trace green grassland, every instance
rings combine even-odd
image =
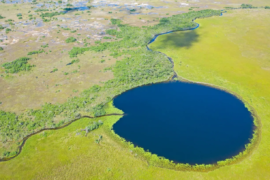
[[[269,37],[266,35],[270,28],[269,24],[264,23],[270,21],[269,16],[270,12],[266,10],[238,10],[226,14],[222,17],[215,17],[197,20],[201,27],[193,31],[178,32],[158,37],[156,41],[150,47],[151,49],[165,53],[174,60],[175,69],[180,79],[212,84],[235,94],[242,98],[248,104],[253,107],[259,118],[261,125],[260,144],[255,148],[250,156],[237,164],[229,167],[235,179],[254,179],[259,176],[262,176],[258,179],[267,179],[270,175],[269,157],[270,115],[269,113],[270,103],[270,73],[269,69],[270,65]],[[231,177],[223,172],[224,177]],[[248,170],[248,172],[242,174],[238,173]],[[223,168],[216,170],[222,172]]]

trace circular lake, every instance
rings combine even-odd
[[[194,164],[208,164],[229,158],[236,155],[245,149],[245,145],[250,142],[253,132],[253,119],[251,114],[242,102],[234,96],[224,91],[209,87],[196,84],[179,82],[169,82],[139,87],[126,92],[122,94],[114,99],[114,105],[118,108],[124,111],[125,115],[113,126],[115,133],[136,145],[150,151],[150,152],[166,158],[175,162]]]

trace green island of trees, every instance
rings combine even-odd
[[[65,42],[67,43],[71,43],[76,41],[76,38],[72,37],[70,37],[66,39]]]
[[[47,18],[52,18],[52,17],[64,14],[63,12],[50,12],[52,13],[45,12],[47,13],[43,13],[39,16],[42,18],[49,17]]]
[[[2,64],[3,65],[1,66],[5,68],[5,72],[8,73],[17,73],[21,71],[30,71],[33,66],[34,68],[34,65],[32,65],[28,64],[28,60],[30,60],[30,58],[26,57],[22,57],[20,58],[15,60],[11,62],[9,62]],[[0,126],[1,128],[1,124]]]
[[[40,54],[44,52],[46,52],[42,49],[40,49],[40,50],[28,52],[27,56],[28,55]]]
[[[6,28],[6,34],[7,34],[12,31],[10,28]]]

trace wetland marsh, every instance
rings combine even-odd
[[[161,1],[157,0],[119,1],[108,0],[102,1],[57,1],[43,2],[39,0],[22,1],[0,1],[0,91],[0,158],[12,157],[16,155],[24,137],[29,137],[17,157],[5,162],[0,162],[0,179],[160,179],[266,179],[270,179],[269,158],[270,100],[269,93],[270,80],[269,47],[269,19],[268,0],[260,0],[245,4],[244,0],[194,1],[185,3],[173,0]],[[155,35],[164,32],[195,28],[199,23],[200,27],[193,31],[176,32],[160,36],[148,47],[153,50],[148,52],[145,46]],[[27,67],[15,67],[13,72],[9,67],[20,61]],[[121,110],[114,108],[111,103],[115,96],[115,105],[122,105]],[[95,122],[102,122],[101,126],[92,131]],[[125,136],[125,132],[129,135],[139,133],[136,138]],[[74,42],[65,42],[70,37],[76,38]],[[174,82],[162,84],[172,77]],[[124,116],[105,116],[111,114],[124,114]],[[82,118],[75,122],[71,120],[90,116],[95,118]],[[214,125],[222,130],[214,132]],[[223,146],[216,138],[223,138]],[[135,142],[137,137],[146,142]],[[153,118],[151,111],[155,111],[157,117]],[[220,12],[229,11],[219,18]],[[117,100],[129,96],[118,104]],[[128,126],[117,130],[117,126],[124,127],[125,122]],[[62,13],[66,9],[74,9],[66,13]],[[196,152],[189,151],[192,145]],[[161,147],[162,143],[171,148]],[[185,151],[190,154],[184,158]],[[193,143],[200,138],[199,144]],[[139,92],[139,97],[132,92]],[[148,105],[151,100],[156,103]],[[32,136],[28,135],[43,131]],[[136,112],[140,108],[140,113]]]

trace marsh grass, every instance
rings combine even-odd
[[[266,147],[270,146],[268,139],[270,135],[267,127],[270,125],[269,114],[270,90],[269,92],[270,72],[262,68],[270,66],[269,59],[269,52],[267,49],[269,42],[264,36],[270,28],[265,22],[269,21],[269,12],[266,10],[238,10],[232,11],[220,18],[215,17],[195,21],[200,24],[200,28],[196,29],[194,33],[198,34],[198,40],[190,46],[180,47],[169,41],[164,40],[171,39],[183,36],[189,32],[178,32],[158,37],[158,39],[150,46],[152,50],[160,51],[172,58],[175,64],[175,70],[178,76],[183,79],[208,85],[213,85],[219,88],[224,89],[236,95],[242,99],[249,110],[253,111],[254,118],[254,122],[257,128],[254,132],[253,139],[244,152],[239,154],[241,161],[237,161],[237,167],[242,168],[248,168],[247,162],[252,163],[252,175],[247,179],[254,179],[256,172],[268,172],[270,167],[263,163],[270,160],[259,152],[268,152]],[[235,170],[231,169],[233,173],[237,174]],[[218,164],[227,164],[225,161]],[[223,172],[221,167],[218,172]],[[255,146],[252,152],[251,146]],[[247,159],[240,157],[244,155]],[[263,175],[270,176],[267,173]]]

